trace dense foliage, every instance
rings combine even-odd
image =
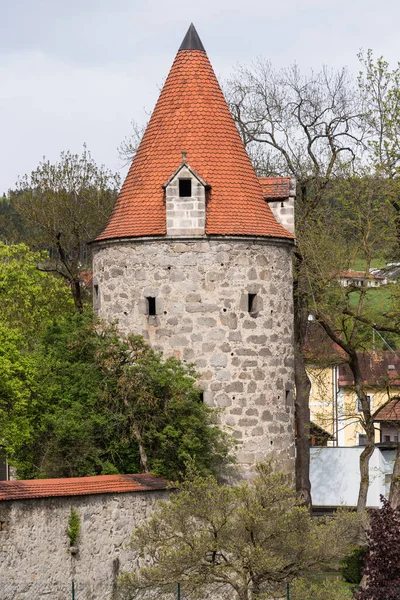
[[[398,600],[400,588],[400,509],[393,509],[390,504],[385,498],[381,497],[383,504],[381,510],[371,511],[370,520],[370,527],[367,533],[367,539],[368,553],[366,557],[366,567],[364,573],[366,577],[365,587],[359,590],[355,595],[357,600]]]
[[[52,250],[51,259],[48,263],[48,268],[56,271],[69,283],[76,309],[82,312],[83,306],[79,274],[83,264],[90,263],[90,251],[87,243],[93,239],[105,225],[115,202],[120,183],[119,175],[95,163],[88,149],[84,146],[81,156],[70,152],[62,152],[59,160],[54,163],[44,159],[30,175],[23,176],[16,184],[16,188],[10,195],[13,209],[36,231],[35,241]]]
[[[139,336],[121,338],[115,327],[109,327],[94,321],[92,316],[75,314],[56,321],[49,326],[35,350],[28,355],[19,350],[20,339],[11,334],[8,344],[2,348],[4,356],[0,356],[8,369],[9,377],[2,380],[3,392],[2,437],[11,463],[17,467],[19,476],[23,478],[91,475],[107,473],[150,471],[171,478],[179,478],[185,470],[185,462],[192,459],[202,473],[216,472],[229,460],[230,438],[214,425],[216,412],[201,402],[194,371],[173,358],[164,359],[160,353],[155,353]]]
[[[44,252],[33,252],[25,244],[9,245],[0,242],[0,322],[10,329],[19,331],[23,337],[20,342],[21,347],[32,344],[46,327],[53,319],[65,314],[71,313],[73,305],[69,290],[64,281],[50,273],[38,270],[38,264],[46,260],[48,255]]]
[[[312,518],[307,508],[299,504],[299,499],[292,485],[292,475],[274,471],[272,463],[258,465],[258,475],[252,483],[244,482],[236,486],[221,485],[211,476],[204,478],[194,473],[178,487],[178,493],[172,494],[167,502],[160,503],[158,510],[149,521],[135,531],[132,541],[132,548],[147,560],[141,569],[121,575],[118,598],[125,600],[133,598],[159,598],[180,581],[185,597],[203,598],[217,596],[223,586],[226,597],[243,600],[258,600],[284,596],[286,585],[297,578],[320,570],[323,565],[342,556],[353,546],[359,532],[359,515],[343,511],[328,520]]]
[[[319,580],[316,578],[311,579],[303,578],[296,579],[290,587],[290,600],[349,600],[353,597],[350,587],[340,578],[332,576],[323,580]]]
[[[367,551],[366,547],[361,546],[357,546],[350,554],[341,561],[341,572],[346,582],[354,584],[359,584],[361,581],[363,573],[365,566],[365,558]]]

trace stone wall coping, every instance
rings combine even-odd
[[[23,500],[36,498],[57,497],[76,496],[111,493],[143,492],[148,491],[166,490],[168,486],[168,480],[145,473],[143,474],[105,475],[86,477],[22,480],[0,481],[0,501]]]
[[[179,241],[186,242],[212,241],[221,242],[232,242],[247,243],[251,242],[259,244],[278,246],[292,246],[296,244],[296,240],[291,238],[262,237],[260,236],[235,236],[229,235],[225,236],[209,235],[205,234],[196,236],[190,235],[178,235],[170,236],[166,235],[152,236],[134,237],[118,238],[102,240],[93,240],[88,243],[94,246],[103,247],[113,245],[117,245],[134,243],[155,242],[165,241],[174,243]]]

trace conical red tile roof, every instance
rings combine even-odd
[[[163,185],[179,166],[182,160],[182,151],[186,150],[188,163],[211,188],[208,199],[206,213],[206,234],[260,236],[290,238],[294,237],[277,222],[264,198],[263,192],[247,154],[205,51],[199,48],[199,37],[192,44],[193,36],[179,50],[124,183],[109,222],[97,240],[166,234],[166,212]]]

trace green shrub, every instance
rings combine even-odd
[[[341,571],[342,575],[346,582],[354,584],[360,584],[362,577],[362,573],[365,566],[365,557],[368,550],[364,547],[356,547],[351,554],[344,558],[341,562]]]
[[[70,542],[70,546],[75,546],[79,535],[80,529],[80,518],[76,510],[71,507],[71,509],[68,521],[68,526],[66,532],[69,538]]]
[[[349,600],[353,597],[349,586],[339,577],[335,577],[319,581],[302,578],[295,579],[291,585],[290,594],[291,600]]]

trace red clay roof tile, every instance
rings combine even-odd
[[[386,405],[381,408],[377,410],[373,418],[374,422],[389,421],[400,421],[400,397],[395,397],[389,401]]]
[[[357,353],[358,355],[362,377],[365,385],[382,387],[383,389],[387,386],[400,386],[400,358],[391,351],[366,351]],[[352,373],[348,364],[343,364],[339,366],[339,386],[350,386],[354,385],[354,379]]]
[[[292,239],[292,235],[277,222],[264,198],[264,194],[242,142],[206,53],[201,50],[179,50],[124,183],[109,222],[97,240],[141,236],[166,235],[166,212],[162,186],[180,165],[182,158],[182,150],[186,150],[188,163],[211,188],[207,204],[206,234],[263,236]],[[286,179],[278,187],[287,186]]]
[[[259,181],[263,191],[263,194],[266,199],[281,199],[288,198],[290,194],[290,177],[260,177]]]
[[[0,501],[50,497],[77,496],[95,494],[137,492],[151,491],[156,490],[163,490],[167,488],[168,483],[165,479],[148,474],[137,474],[133,475],[107,475],[88,477],[49,479],[25,480],[0,481]]]

